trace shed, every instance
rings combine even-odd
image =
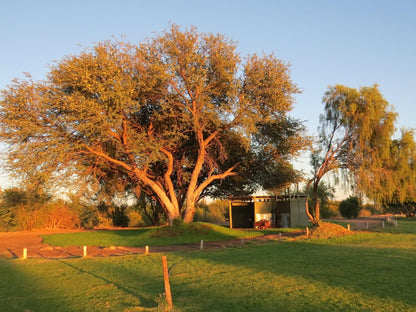
[[[283,196],[257,196],[229,197],[229,204],[230,228],[254,228],[256,224],[265,224],[269,227],[290,227],[307,226],[309,221],[306,211],[306,197],[303,195],[285,195]]]

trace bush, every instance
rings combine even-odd
[[[194,222],[198,222],[221,223],[225,221],[225,216],[228,211],[228,202],[225,200],[214,200],[208,204],[204,201],[199,202],[196,206],[195,209]]]
[[[68,206],[61,202],[56,202],[56,203],[28,205],[21,205],[17,208],[15,216],[16,225],[15,229],[20,230],[47,229],[65,229],[78,228],[80,225],[80,220],[78,214]]]
[[[342,217],[349,218],[357,218],[360,212],[361,208],[361,204],[358,198],[356,197],[350,197],[340,202],[339,209],[339,210]]]
[[[63,229],[80,228],[80,219],[77,213],[65,204],[61,203],[51,203],[53,204],[44,205],[43,208],[39,212],[38,219],[41,228],[53,229]]]
[[[361,209],[359,215],[361,217],[368,217],[372,216],[372,212],[368,209]]]
[[[110,214],[112,219],[113,225],[113,226],[118,227],[128,227],[129,221],[129,219],[127,215],[126,214],[126,206],[117,206],[113,208]]]
[[[339,212],[338,210],[338,206],[337,202],[333,201],[328,201],[325,205],[320,207],[320,211],[321,217],[325,219],[338,216]]]

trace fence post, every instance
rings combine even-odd
[[[148,255],[149,251],[149,246],[145,246],[145,255]]]
[[[87,257],[87,246],[83,246],[83,257]]]
[[[306,236],[309,237],[309,227],[306,227]]]
[[[23,259],[27,259],[27,248],[24,248],[23,251]]]
[[[167,260],[166,256],[162,256],[162,261],[164,280],[165,294],[169,310],[171,310],[173,306],[169,280],[169,274]]]
[[[349,223],[347,226],[348,231],[351,231],[351,228]]]

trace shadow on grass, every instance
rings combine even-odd
[[[208,293],[198,296],[215,297],[216,303],[228,306],[224,311],[247,311],[263,311],[272,310],[278,308],[293,311],[350,311],[373,310],[372,305],[379,305],[374,310],[393,311],[412,311],[412,307],[416,306],[416,299],[414,295],[414,286],[416,282],[416,268],[414,264],[416,257],[416,249],[378,248],[355,246],[342,246],[326,245],[310,242],[293,242],[289,243],[273,243],[265,245],[221,251],[190,253],[183,255],[190,261],[202,262],[208,264],[217,270],[222,267],[222,273],[213,272],[213,280],[217,279],[219,274],[223,274],[224,279],[235,278],[235,283],[244,283],[244,273],[250,281],[250,272],[264,278],[264,288],[251,291],[249,283],[239,290],[228,292],[226,288],[223,293]],[[282,278],[287,281],[293,281],[293,285],[281,293],[270,291],[267,285],[274,285],[269,280]],[[334,294],[334,298],[319,299],[333,289],[337,289],[338,293]],[[360,303],[363,307],[355,306],[354,302],[357,298],[366,298]],[[180,293],[192,292],[185,283]],[[204,307],[195,307],[195,311],[210,311]],[[206,291],[196,285],[198,289],[196,293]],[[303,288],[304,292],[298,293],[292,289],[298,290]],[[272,301],[265,293],[275,297]],[[297,305],[293,306],[292,300],[297,301]],[[242,308],[242,298],[246,306]],[[227,272],[227,268],[236,272]],[[199,284],[210,284],[204,281]],[[245,291],[247,296],[241,296]],[[216,305],[214,301],[209,303]]]
[[[132,290],[124,286],[124,284],[115,280],[116,279],[112,280],[92,271],[88,270],[70,263],[69,261],[59,260],[55,260],[65,265],[74,270],[79,274],[83,274],[83,275],[87,276],[87,280],[90,277],[99,280],[103,282],[107,285],[116,286],[114,287],[121,291],[125,294],[129,295],[139,300],[141,307],[151,308],[157,306],[154,300],[147,299],[146,297],[139,295],[137,291]],[[149,276],[137,276],[138,279],[146,280],[150,278]]]
[[[0,260],[0,311],[15,312],[29,311],[44,312],[52,311],[67,312],[76,312],[82,310],[73,309],[67,301],[61,298],[62,296],[57,289],[52,290],[44,286],[41,280],[32,276],[30,273],[26,272],[24,262],[15,262],[23,260]]]

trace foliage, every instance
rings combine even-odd
[[[394,203],[385,203],[384,207],[386,212],[388,212],[396,214],[403,214],[408,217],[414,217],[416,214],[416,202],[412,202],[396,203],[392,202]]]
[[[221,223],[225,222],[226,215],[228,215],[228,201],[226,200],[217,199],[210,202],[203,201],[198,203],[196,209],[194,220],[199,221],[213,223]]]
[[[339,210],[342,217],[349,218],[357,218],[360,212],[361,208],[361,204],[360,200],[356,197],[350,197],[340,202],[339,206]]]
[[[149,195],[144,192],[141,192],[138,198],[136,203],[133,208],[139,212],[143,217],[145,221],[145,224],[150,225],[159,225],[163,224],[165,220],[162,206],[159,201],[152,196]]]
[[[17,188],[6,189],[1,193],[0,216],[0,230],[29,230],[41,228],[55,229],[62,228],[71,228],[78,227],[80,224],[78,213],[69,207],[62,201],[52,201],[52,196],[40,188],[36,190],[28,190]]]
[[[8,168],[20,178],[42,172],[43,176],[67,184],[70,180],[63,175],[90,183],[104,184],[123,191],[128,187],[138,194],[141,189],[155,197],[170,220],[182,218],[189,223],[193,219],[195,203],[203,197],[210,186],[219,190],[218,181],[242,173],[241,189],[254,182],[274,187],[291,181],[295,175],[289,162],[307,142],[302,123],[287,117],[294,101],[293,95],[299,91],[290,79],[288,66],[272,55],[240,57],[236,50],[236,44],[223,36],[197,32],[194,28],[184,31],[174,24],[171,29],[138,45],[117,41],[102,42],[78,55],[63,57],[51,70],[44,81],[18,80],[2,93],[0,105],[0,139],[9,146]],[[248,181],[244,172],[253,172],[252,164],[278,178],[279,169],[284,168],[284,179],[270,185],[271,180],[262,181],[261,173]],[[261,158],[270,167],[265,170]]]
[[[384,98],[380,92],[377,85],[355,89],[340,85],[330,86],[323,99],[324,106],[324,112],[320,117],[320,134],[317,148],[312,153],[311,162],[314,171],[313,176],[308,183],[307,188],[312,188],[313,209],[309,216],[313,223],[319,223],[320,213],[317,189],[322,178],[329,172],[345,172],[354,182],[355,188],[366,194],[371,199],[384,192],[385,177],[391,172],[389,167],[384,166],[390,155],[391,138],[394,132],[394,124],[396,117],[392,107]]]
[[[316,191],[318,200],[319,200],[320,214],[322,218],[328,218],[336,215],[333,210],[331,206],[331,200],[333,200],[334,196],[335,189],[328,184],[323,181],[321,181],[318,186]],[[312,199],[313,195],[313,190],[309,187],[308,194],[308,207],[314,207],[314,204]]]
[[[414,131],[403,129],[400,138],[395,140],[392,140],[390,148],[390,158],[386,160],[384,165],[390,170],[389,174],[385,176],[383,187],[384,192],[378,192],[376,199],[389,211],[396,213],[402,213],[409,217],[414,216],[416,212],[416,144],[414,138]]]

